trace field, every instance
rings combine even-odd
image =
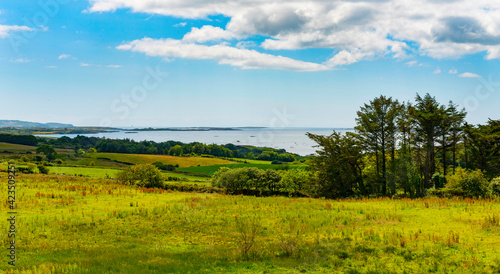
[[[497,249],[500,244],[500,200],[441,199],[433,198],[415,200],[403,199],[324,200],[320,199],[276,197],[262,198],[213,194],[196,194],[147,189],[118,185],[115,180],[64,175],[31,175],[19,174],[17,192],[18,213],[17,226],[17,246],[18,260],[15,268],[8,266],[5,248],[0,269],[8,273],[24,272],[29,273],[134,273],[265,272],[269,273],[332,272],[436,272],[451,273],[500,272],[500,254]],[[7,246],[7,223],[5,219],[0,235]],[[7,201],[7,190],[0,191],[0,200]],[[6,181],[5,165],[0,173],[2,182]]]
[[[164,155],[154,155],[132,154],[106,153],[93,153],[88,155],[88,157],[94,159],[108,159],[114,161],[125,163],[136,164],[144,164],[157,162],[161,162],[165,164],[179,165],[179,167],[202,166],[212,165],[229,164],[234,162],[230,162],[232,161],[217,158],[199,157],[180,157]]]
[[[0,142],[0,153],[2,153],[5,151],[10,152],[8,153],[24,154],[28,152],[30,152],[34,154],[36,151],[36,147],[34,146],[30,146],[17,144],[13,144]],[[57,153],[72,153],[73,151],[74,150],[64,149],[58,149],[56,148]]]
[[[234,164],[216,165],[200,166],[196,166],[181,168],[177,169],[180,171],[187,171],[191,172],[207,174],[208,175],[212,175],[222,167],[227,167],[233,169],[233,168],[250,167],[255,167],[261,169],[277,169],[284,166],[285,165],[274,165],[269,163],[269,162],[262,161],[260,162],[265,162],[265,164],[259,163],[247,163]],[[293,164],[295,165],[289,165],[290,168],[296,168],[300,166],[306,166],[302,164],[298,165]]]

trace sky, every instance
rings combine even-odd
[[[414,101],[416,94],[432,94],[442,105],[452,101],[468,111],[467,121],[473,124],[484,123],[491,119],[500,119],[500,2],[488,0],[342,0],[285,0],[182,0],[92,0],[86,1],[58,0],[0,1],[0,119],[68,123],[79,126],[144,127],[225,127],[248,126],[281,127],[353,127],[359,107],[382,94],[403,101]]]

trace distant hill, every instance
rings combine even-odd
[[[35,127],[54,128],[58,128],[75,127],[71,124],[53,123],[43,123],[31,122],[15,120],[0,120],[0,127]]]

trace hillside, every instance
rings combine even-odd
[[[75,127],[71,124],[53,123],[45,123],[31,122],[16,120],[0,120],[0,127],[29,127],[50,128],[56,128]]]

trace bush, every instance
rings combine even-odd
[[[61,165],[65,162],[61,159],[56,159],[55,162],[56,164]]]
[[[246,191],[268,192],[273,193],[281,190],[281,176],[276,171],[269,169],[265,171],[254,167],[250,167],[231,169],[226,167],[222,167],[214,174],[212,182],[213,186],[226,189],[227,192],[232,193],[239,194]]]
[[[26,163],[30,161],[28,157],[26,156],[21,156],[20,159],[21,161]]]
[[[48,174],[49,172],[49,168],[44,165],[40,164],[37,167],[40,173],[44,174]]]
[[[135,185],[143,187],[163,187],[163,179],[160,170],[154,166],[150,164],[139,164],[141,165],[136,165],[125,168],[122,172],[120,172],[117,176],[118,181],[124,184],[131,185]]]
[[[464,196],[469,197],[485,197],[487,194],[489,184],[482,171],[480,170],[468,171],[459,167],[456,171],[454,175],[449,176],[448,181],[448,186],[455,190],[462,191]]]
[[[174,171],[176,167],[173,165],[169,164],[165,164],[161,162],[155,162],[152,164],[161,170],[170,171]]]
[[[489,191],[490,189],[491,194],[495,195],[500,196],[500,177],[497,177],[492,180],[489,186]]]

